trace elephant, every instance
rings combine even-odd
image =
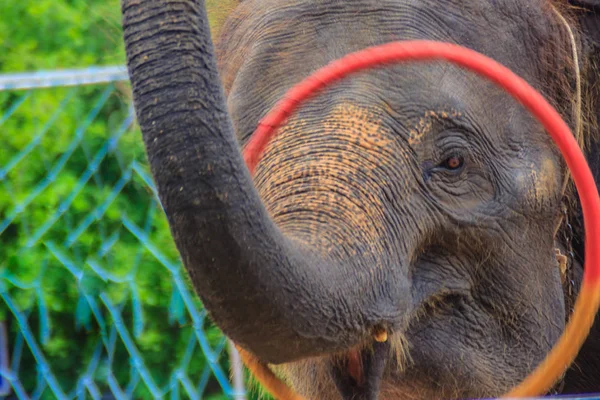
[[[223,25],[211,27],[205,0],[122,0],[124,39],[135,108],[152,173],[176,245],[196,291],[214,322],[242,349],[268,365],[298,393],[309,399],[449,399],[499,396],[518,384],[542,361],[561,334],[569,318],[582,277],[584,256],[581,208],[561,154],[541,125],[514,99],[486,79],[448,63],[433,62],[392,65],[360,73],[333,85],[301,107],[268,145],[253,177],[240,153],[265,114],[296,84],[319,68],[347,54],[379,44],[405,40],[437,40],[471,48],[503,64],[532,85],[557,109],[580,141],[597,180],[600,174],[597,131],[599,35],[598,1],[534,0],[265,0],[223,1],[232,7]],[[600,325],[597,321],[575,362],[556,385],[552,393],[600,392]]]

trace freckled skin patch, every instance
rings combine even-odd
[[[424,116],[420,118],[419,122],[415,126],[410,132],[410,135],[408,141],[411,146],[415,146],[419,144],[423,139],[426,135],[430,133],[433,126],[433,121],[440,121],[459,118],[463,115],[459,112],[454,110],[452,111],[430,111],[432,110],[426,112]]]
[[[269,145],[262,160],[257,169],[255,182],[268,210],[280,228],[285,232],[305,240],[332,253],[343,248],[350,251],[350,256],[357,256],[359,251],[365,251],[378,258],[385,249],[384,237],[388,205],[381,195],[381,171],[397,166],[399,159],[393,152],[398,147],[393,140],[394,133],[382,126],[382,113],[348,103],[336,105],[322,121],[293,120],[281,129],[280,133]],[[403,178],[407,191],[410,186],[411,179],[407,175]]]

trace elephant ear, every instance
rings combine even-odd
[[[593,88],[596,92],[594,94],[596,98],[600,98],[600,90],[596,87],[600,80],[600,0],[567,0],[573,9],[573,15],[579,25],[578,28],[582,43],[584,56],[587,60],[588,75],[589,86]],[[600,121],[600,112],[599,114],[599,123]]]
[[[581,36],[581,41],[586,62],[584,66],[585,70],[584,74],[586,84],[590,97],[590,110],[596,110],[595,114],[596,123],[591,125],[597,134],[592,136],[595,142],[590,147],[590,152],[587,156],[597,183],[600,183],[600,142],[598,142],[600,129],[600,93],[600,0],[569,0],[569,2],[574,8],[574,15],[577,20],[579,25],[578,29]],[[589,117],[594,118],[594,114]]]
[[[600,88],[597,87],[600,82],[600,0],[568,0],[569,4],[573,6],[573,16],[576,18],[583,48],[584,57],[587,61],[586,66],[588,70],[588,87],[592,88],[594,99],[600,99]],[[600,123],[600,111],[598,117]]]
[[[587,7],[600,7],[600,0],[569,0],[569,3],[580,6]]]
[[[575,12],[580,26],[580,30],[583,36],[583,41],[595,51],[597,56],[600,49],[600,0],[569,0],[569,4],[575,6]]]
[[[212,37],[214,41],[214,39],[218,38],[222,27],[230,13],[240,4],[242,0],[205,0],[208,14]]]

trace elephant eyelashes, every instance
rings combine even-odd
[[[427,161],[422,164],[423,172],[423,179],[427,182],[431,179],[434,174],[442,173],[453,176],[457,177],[464,169],[465,164],[465,160],[464,156],[458,155],[451,155],[444,159],[441,163],[437,164],[432,163],[431,161]]]
[[[440,165],[440,167],[448,171],[453,172],[458,172],[463,169],[464,163],[464,157],[457,155],[453,155],[444,160]]]

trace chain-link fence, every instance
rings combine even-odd
[[[125,69],[120,67],[0,76],[0,298],[0,353],[0,390],[10,398],[28,399],[107,398],[176,398],[206,399],[245,398],[242,372],[237,354],[207,318],[187,279],[174,246],[147,167],[140,134],[136,126]]]

